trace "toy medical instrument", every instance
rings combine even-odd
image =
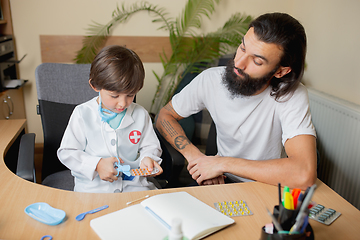
[[[132,176],[146,176],[153,175],[159,172],[160,171],[156,168],[153,168],[152,172],[151,170],[150,172],[147,168],[131,169],[130,170],[130,165],[121,165],[119,160],[117,160],[119,161],[114,163],[114,167],[117,171],[117,175],[115,176],[119,176],[120,172],[124,173],[125,175],[129,177]]]
[[[117,175],[115,176],[119,176],[120,172],[122,172],[124,174],[129,177],[131,176],[130,171],[130,165],[122,165],[121,166],[120,161],[114,163],[114,167],[117,171]]]
[[[52,240],[53,239],[51,235],[46,235],[42,237],[41,240],[45,240],[47,237],[48,239],[47,240]]]
[[[26,214],[27,214],[34,219],[43,223],[50,225],[56,225],[62,222],[66,215],[66,213],[62,210],[51,207],[49,204],[41,202],[37,203],[35,203],[28,206],[24,210]]]
[[[78,221],[80,221],[84,219],[85,215],[90,214],[92,214],[100,211],[105,209],[109,207],[108,205],[104,205],[104,206],[98,208],[82,213],[78,215],[77,215],[75,219]]]

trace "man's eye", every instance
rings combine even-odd
[[[263,65],[261,64],[263,63],[256,60],[254,60],[255,65],[259,66]]]
[[[245,49],[241,44],[240,47],[239,47],[241,51],[245,52]]]
[[[111,97],[115,99],[119,96],[116,96],[112,95]]]

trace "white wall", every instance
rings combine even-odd
[[[307,69],[304,76],[304,81],[307,85],[315,88],[319,90],[360,105],[360,33],[359,29],[360,17],[360,1],[356,0],[302,0],[300,1],[293,1],[294,5],[291,12],[293,16],[301,21],[304,26],[307,33],[308,42],[307,61]]]
[[[205,19],[203,31],[208,32],[220,27],[234,12],[243,12],[256,16],[266,12],[272,12],[277,11],[291,14],[302,22],[308,35],[308,55],[307,60],[308,68],[304,77],[305,83],[318,89],[350,101],[360,104],[359,85],[359,71],[355,71],[360,64],[356,57],[360,55],[360,47],[354,44],[360,40],[360,34],[357,30],[360,18],[357,12],[360,8],[360,1],[354,0],[255,0],[222,0],[211,20]],[[85,30],[92,21],[104,24],[110,20],[112,12],[117,4],[121,5],[124,1],[127,5],[141,1],[129,0],[123,1],[109,0],[64,0],[60,1],[50,0],[11,0],[12,17],[18,57],[28,54],[26,58],[20,64],[20,77],[29,80],[25,87],[25,101],[29,132],[35,132],[37,136],[37,142],[43,142],[40,117],[36,115],[37,94],[36,94],[34,73],[36,68],[41,62],[39,35],[86,35]],[[114,35],[132,36],[168,36],[166,31],[157,30],[158,25],[151,22],[151,18],[145,13],[141,13],[129,20],[128,24],[118,26],[115,30]],[[149,110],[156,85],[156,81],[152,73],[152,69],[161,75],[162,69],[161,63],[145,63],[146,77],[144,87],[138,95],[137,102]],[[178,17],[185,5],[186,0],[169,1],[165,0],[147,0],[164,8],[174,17]]]

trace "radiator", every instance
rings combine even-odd
[[[320,157],[320,162],[318,170],[318,178],[357,208],[360,209],[360,106],[310,88],[308,88],[312,120],[317,132],[317,147]]]

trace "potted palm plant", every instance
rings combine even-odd
[[[179,17],[175,18],[168,17],[169,14],[164,9],[147,2],[136,3],[127,8],[124,3],[113,12],[111,19],[106,25],[95,23],[88,28],[89,35],[83,39],[83,48],[79,50],[75,59],[76,63],[91,63],[96,54],[103,46],[107,37],[111,34],[111,30],[120,23],[124,23],[134,14],[142,11],[149,12],[154,17],[153,22],[158,22],[162,24],[159,30],[165,30],[169,32],[169,36],[172,52],[170,57],[166,56],[165,53],[160,54],[161,61],[164,69],[163,73],[159,75],[153,71],[158,83],[156,91],[152,101],[150,112],[155,114],[169,101],[182,78],[188,72],[201,71],[201,67],[213,61],[223,55],[234,51],[239,45],[252,19],[251,16],[239,13],[233,14],[225,24],[220,28],[212,32],[205,34],[197,34],[196,29],[201,29],[202,17],[209,17],[215,11],[215,7],[221,0],[188,0],[185,7]]]

